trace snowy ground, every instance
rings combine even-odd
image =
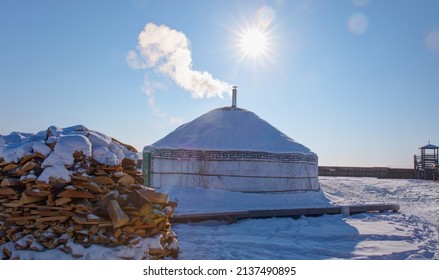
[[[248,194],[218,190],[175,188],[163,188],[159,190],[169,194],[172,199],[178,201],[177,212],[183,213],[208,211],[212,212],[257,209],[270,209],[312,207],[335,205],[360,204],[379,202],[392,203],[400,203],[401,209],[400,213],[362,214],[352,216],[334,215],[326,215],[319,217],[303,217],[299,219],[283,218],[261,219],[249,219],[230,224],[214,221],[186,224],[173,224],[173,230],[177,233],[181,252],[178,259],[193,260],[215,260],[219,259],[234,260],[281,260],[358,259],[439,259],[439,183],[417,180],[394,180],[365,178],[319,177],[323,192],[263,194]],[[136,254],[143,251],[142,246],[151,240],[145,240],[139,248],[120,247],[110,248],[94,245],[89,248],[77,247],[83,256],[79,259],[122,259],[127,256],[136,258]],[[19,251],[20,259],[72,259],[73,257],[57,249],[42,252],[26,251]]]
[[[308,203],[322,205],[363,204],[373,202],[400,203],[401,213],[361,214],[352,216],[326,215],[319,217],[303,217],[296,220],[288,218],[258,219],[243,220],[233,224],[227,224],[216,222],[208,222],[174,225],[173,229],[177,233],[181,250],[180,259],[356,259],[439,259],[439,184],[431,181],[409,180],[394,180],[365,178],[319,177],[324,196],[319,193],[298,195],[240,194],[234,197],[232,193],[216,192],[211,199],[199,200],[194,198],[202,195],[203,190],[197,190],[191,194],[186,190],[164,189],[175,199],[179,200],[179,212],[219,211],[221,207],[230,210],[240,210],[254,207],[258,200],[262,209],[305,207]]]

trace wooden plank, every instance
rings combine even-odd
[[[31,210],[30,213],[32,215],[37,215],[41,217],[46,216],[58,216],[60,215],[59,211],[47,211],[35,210]]]
[[[174,223],[201,222],[202,221],[212,220],[225,221],[233,222],[236,221],[238,216],[243,217],[249,216],[248,215],[248,211],[237,211],[235,212],[229,212],[207,213],[197,213],[179,214],[175,214],[171,220]]]
[[[24,216],[12,217],[6,218],[6,221],[11,222],[27,220],[34,220],[39,217],[35,215],[31,215],[33,216]]]
[[[107,211],[109,215],[112,222],[114,228],[120,227],[125,224],[128,223],[129,219],[128,215],[121,209],[117,201],[115,200],[111,200],[109,204],[108,203]]]
[[[68,206],[63,207],[49,206],[35,206],[36,209],[41,210],[58,211],[56,210],[63,211],[70,211],[74,208],[70,205]]]
[[[211,220],[216,220],[233,222],[241,219],[258,218],[287,217],[316,216],[327,214],[339,214],[344,213],[343,210],[349,209],[348,214],[356,214],[368,212],[379,212],[390,211],[395,212],[399,211],[399,204],[367,204],[365,205],[337,206],[318,208],[308,208],[286,209],[279,209],[271,210],[273,209],[257,210],[241,211],[227,212],[205,213],[199,213],[175,214],[171,221],[175,223],[197,222]]]
[[[36,218],[36,222],[43,222],[58,221],[63,222],[69,218],[68,216],[48,216],[46,217],[40,217]]]
[[[400,208],[398,204],[368,204],[364,205],[359,205],[349,206],[349,213],[351,214],[355,214],[367,212],[383,212],[387,211],[398,212]]]

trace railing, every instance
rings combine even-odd
[[[437,156],[433,155],[424,155],[424,157],[419,156],[415,155],[414,158],[414,164],[415,169],[434,169],[438,164],[438,160]]]

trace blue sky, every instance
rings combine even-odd
[[[183,122],[187,122],[212,109],[231,105],[231,96],[204,98],[195,98],[169,76],[157,70],[157,66],[135,69],[126,61],[130,51],[139,53],[138,36],[149,22],[183,33],[189,42],[193,71],[209,72],[214,79],[238,86],[238,106],[252,111],[295,140],[307,146],[318,154],[320,165],[412,167],[413,156],[428,140],[439,146],[438,109],[439,79],[439,2],[434,0],[353,0],[210,1],[0,1],[0,81],[1,113],[0,134],[8,134],[13,131],[36,132],[53,125],[61,127],[82,124],[141,149],[165,136]],[[261,10],[269,12],[265,27],[268,51],[258,57],[244,56],[238,43],[245,29],[258,25]]]

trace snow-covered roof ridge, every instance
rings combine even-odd
[[[148,150],[152,148],[161,149],[186,149],[230,151],[257,151],[277,153],[300,153],[305,154],[314,153],[308,148],[289,137],[251,111],[245,109],[234,107],[222,107],[210,111],[204,114],[190,122],[182,125],[160,140],[144,148]]]

